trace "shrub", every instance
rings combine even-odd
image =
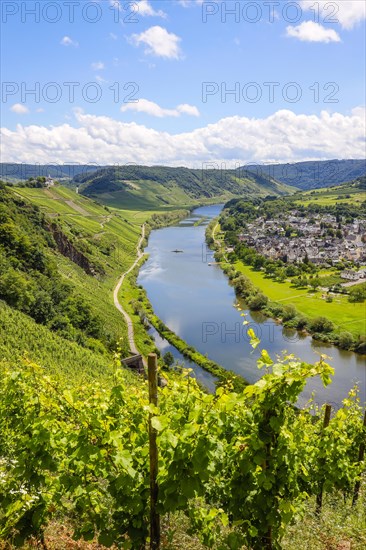
[[[300,317],[296,317],[297,325],[297,329],[300,330],[304,330],[307,326],[309,322],[308,318],[304,316],[298,316]]]
[[[248,303],[250,309],[255,310],[260,310],[264,308],[267,304],[268,303],[268,299],[265,295],[261,293],[257,293],[257,294],[249,298]]]
[[[270,302],[267,307],[267,311],[270,317],[271,316],[277,318],[283,317],[283,315],[284,307],[281,305],[276,303]]]
[[[173,354],[169,351],[165,353],[163,357],[163,360],[166,366],[171,367],[174,363],[175,360]]]
[[[329,333],[333,331],[334,327],[333,323],[328,319],[324,317],[316,317],[310,322],[309,327],[312,332],[317,333]]]
[[[339,335],[338,340],[338,344],[340,348],[348,350],[352,348],[354,344],[354,342],[352,334],[348,332],[343,332]]]
[[[296,309],[293,305],[286,305],[283,309],[282,317],[284,322],[289,321],[295,318],[297,312]]]

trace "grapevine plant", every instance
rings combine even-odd
[[[274,363],[266,351],[262,350],[258,365],[265,372],[259,381],[240,392],[234,392],[230,381],[213,395],[205,393],[186,370],[182,375],[163,372],[169,384],[160,390],[158,407],[149,404],[147,383],[142,380],[127,384],[120,368],[116,366],[113,384],[101,382],[76,386],[49,375],[46,370],[29,362],[22,363],[15,369],[2,366],[0,392],[0,538],[18,546],[32,536],[42,540],[44,530],[53,517],[68,517],[75,527],[74,538],[89,540],[97,538],[102,545],[130,549],[144,549],[149,537],[149,414],[158,433],[159,469],[159,511],[162,516],[180,511],[189,517],[192,532],[197,533],[206,546],[235,550],[245,546],[252,549],[279,548],[286,527],[301,511],[306,500],[321,490],[350,492],[366,465],[357,461],[359,445],[365,437],[357,390],[352,391],[327,427],[323,430],[323,412],[310,404],[300,411],[295,405],[309,377],[320,376],[325,386],[331,382],[332,369],[323,358],[313,365],[299,361],[289,354]],[[260,345],[253,333],[249,331],[254,348]]]

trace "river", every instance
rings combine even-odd
[[[251,383],[256,381],[262,376],[255,363],[260,353],[250,347],[246,332],[249,327],[253,328],[261,340],[261,347],[266,349],[273,358],[285,350],[304,361],[315,363],[323,353],[331,358],[327,361],[336,369],[332,384],[325,389],[319,379],[310,379],[298,403],[303,405],[315,391],[315,402],[322,404],[326,402],[339,406],[355,383],[359,384],[361,401],[366,402],[366,364],[365,357],[330,346],[314,342],[311,337],[300,337],[296,331],[288,331],[274,321],[258,313],[246,311],[250,324],[244,328],[240,312],[233,306],[237,301],[234,291],[227,278],[218,265],[214,265],[212,253],[205,244],[205,230],[208,222],[219,215],[223,205],[215,205],[198,208],[190,216],[177,225],[152,231],[146,251],[150,256],[139,273],[138,283],[143,285],[155,312],[166,325],[192,346],[227,369],[235,371]],[[198,379],[212,390],[214,380],[211,376],[195,365],[185,361],[187,367],[193,368]],[[157,346],[162,352],[171,351],[176,358],[183,361],[182,355],[154,332]],[[204,221],[199,225],[194,224],[203,217]],[[183,253],[173,253],[180,249]]]

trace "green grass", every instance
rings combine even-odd
[[[366,519],[365,512],[366,500],[365,483],[363,483],[360,499],[356,507],[352,507],[350,502],[344,503],[342,494],[325,495],[321,517],[316,516],[314,512],[315,503],[313,498],[306,502],[304,513],[288,526],[281,544],[282,550],[339,550],[341,543],[350,542],[352,550],[363,550],[366,546]],[[190,533],[190,523],[184,512],[177,512],[161,518],[162,550],[207,550],[207,546],[203,545],[196,536]],[[45,531],[45,541],[49,550],[66,550],[77,547],[81,550],[100,550],[105,549],[95,541],[78,541],[76,544],[72,537],[73,529],[71,521],[66,519],[51,522]],[[230,527],[225,527],[220,534],[222,539],[212,546],[212,550],[223,548],[223,540],[230,532]],[[27,543],[23,546],[21,550],[30,550],[36,547]],[[9,550],[8,546],[0,541],[0,550]],[[244,546],[241,550],[246,550]]]
[[[319,291],[313,292],[306,289],[298,289],[293,287],[290,282],[276,282],[269,278],[262,272],[253,270],[253,268],[245,265],[239,261],[234,264],[236,269],[251,279],[254,285],[260,289],[270,300],[286,304],[292,304],[297,308],[299,312],[312,318],[320,316],[324,316],[331,320],[340,331],[347,331],[356,337],[366,333],[366,303],[361,303],[352,304],[348,302],[347,296],[336,295],[332,303],[327,303],[322,297],[323,292]]]
[[[297,203],[306,206],[310,204],[317,204],[323,206],[331,206],[343,202],[355,205],[359,204],[366,200],[366,192],[350,184],[351,185],[342,185],[334,187],[320,189],[307,192],[303,192],[299,197],[297,194],[292,197]]]
[[[92,380],[111,377],[113,372],[113,364],[110,356],[86,349],[57,335],[44,326],[38,324],[28,316],[7,306],[4,302],[0,301],[0,361],[12,364],[19,363],[24,357],[41,366],[51,374],[62,374],[70,377],[74,380]]]

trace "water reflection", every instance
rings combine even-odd
[[[332,401],[339,404],[356,382],[360,383],[362,401],[366,401],[366,358],[338,349],[333,346],[313,341],[310,337],[291,329],[285,328],[275,321],[267,319],[261,312],[246,312],[249,325],[243,327],[243,318],[234,306],[237,302],[234,291],[220,267],[210,264],[211,253],[203,255],[206,223],[193,225],[199,215],[211,219],[219,215],[222,206],[216,205],[197,209],[184,224],[152,231],[147,252],[151,255],[140,271],[139,283],[143,285],[157,315],[186,342],[224,367],[240,374],[250,382],[258,380],[261,374],[256,364],[260,351],[251,349],[247,333],[248,326],[254,329],[261,340],[261,344],[274,358],[286,351],[309,363],[314,363],[324,354],[332,357],[329,361],[335,369],[334,381],[326,390],[318,379],[309,381],[301,401],[307,400],[315,390],[318,402]],[[175,249],[183,250],[182,254],[171,253]]]

